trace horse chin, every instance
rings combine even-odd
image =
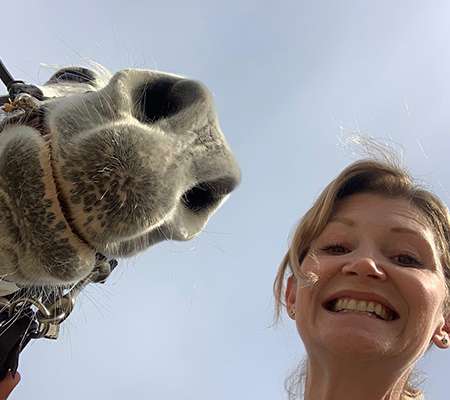
[[[96,246],[97,251],[109,257],[131,257],[163,241],[187,241],[192,239],[200,233],[201,229],[199,229],[194,232],[180,231],[180,227],[176,227],[171,224],[165,223],[150,230],[133,237],[104,243],[98,243]]]
[[[133,237],[104,244],[98,244],[97,249],[107,255],[114,257],[129,257],[145,250],[150,247],[163,241],[187,241],[191,240],[201,233],[210,218],[217,210],[225,200],[226,198],[205,210],[194,212],[185,207],[181,202],[172,212],[165,222],[145,232]]]

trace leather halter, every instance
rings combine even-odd
[[[76,297],[84,287],[90,283],[104,283],[117,264],[115,259],[108,260],[104,255],[96,252],[96,263],[91,273],[86,277],[75,284],[60,290],[44,297],[42,291],[28,288],[22,288],[14,283],[0,280],[0,380],[4,378],[9,371],[13,374],[17,371],[19,356],[21,352],[31,339],[43,338],[57,339],[59,332],[59,326],[69,315],[73,310]],[[7,114],[11,115],[7,120],[9,126],[12,122],[36,124],[40,125],[40,121],[43,117],[39,110],[47,100],[39,88],[14,79],[0,60],[0,78],[7,88],[8,95],[0,97],[0,114],[8,109]],[[0,131],[2,125],[0,119]]]
[[[29,94],[38,100],[43,100],[44,98],[42,91],[38,87],[34,85],[29,85],[24,82],[20,80],[14,80],[12,76],[9,72],[4,65],[0,59],[0,78],[5,85],[8,91],[9,95],[0,97],[0,106],[10,101],[13,101],[19,93],[27,93]]]

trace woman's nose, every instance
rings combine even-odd
[[[377,263],[372,257],[359,257],[345,264],[342,269],[342,272],[347,275],[356,275],[362,277],[374,278],[377,279],[384,280],[386,279],[386,275],[383,269]]]

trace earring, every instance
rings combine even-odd
[[[447,336],[444,336],[441,341],[443,345],[447,345],[448,344],[448,340]]]
[[[292,317],[290,318],[295,318],[295,308],[293,308],[289,310],[289,315]]]

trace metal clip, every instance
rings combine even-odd
[[[70,315],[74,308],[76,298],[83,288],[90,283],[103,283],[117,265],[117,260],[108,260],[103,255],[97,254],[95,267],[89,275],[67,290],[65,295],[60,297],[54,296],[49,302],[44,302],[41,297],[33,297],[25,296],[10,300],[0,297],[0,308],[8,311],[8,320],[3,322],[4,325],[12,321],[25,310],[34,314],[33,319],[37,324],[37,329],[29,335],[33,338],[40,338],[57,339],[59,334],[59,325]]]
[[[50,339],[57,339],[59,334],[59,326],[70,314],[73,310],[75,302],[74,298],[69,293],[64,296],[53,303],[47,306],[47,308],[49,315],[46,315],[39,312],[37,316],[38,324],[39,322],[40,337],[44,337]]]

